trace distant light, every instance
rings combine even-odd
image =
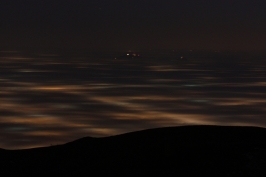
[[[129,55],[128,53],[127,56]]]

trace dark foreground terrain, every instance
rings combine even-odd
[[[100,176],[104,175],[113,176],[187,176],[195,175],[230,176],[266,176],[266,129],[251,127],[235,127],[213,126],[186,126],[180,127],[161,128],[141,131],[115,136],[103,138],[95,138],[87,137],[68,143],[62,145],[24,150],[0,150],[0,156],[1,176],[14,176],[17,174],[39,176]]]

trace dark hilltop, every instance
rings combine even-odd
[[[148,176],[182,176],[201,175],[224,176],[266,176],[266,142],[265,140],[266,132],[265,128],[249,127],[211,126],[184,126],[182,127],[176,127],[160,128],[140,131],[114,136],[102,138],[95,138],[87,137],[61,145],[39,148],[20,150],[8,150],[0,149],[1,167],[1,176],[14,176],[15,174],[41,176],[100,176],[104,175],[125,176],[138,176],[143,175]]]

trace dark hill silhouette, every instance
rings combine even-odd
[[[114,136],[102,138],[95,138],[87,137],[66,144],[48,147],[20,150],[0,150],[1,168],[0,175],[11,176],[18,173],[22,174],[40,176],[100,176],[104,175],[113,176],[187,176],[195,175],[230,176],[266,176],[266,129],[254,127],[237,127],[215,126],[185,126],[183,127],[176,127],[160,128],[140,131]]]

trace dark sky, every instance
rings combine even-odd
[[[169,0],[57,0],[0,0],[0,46],[2,50],[33,49],[54,49],[83,50],[124,50],[131,49],[135,50],[152,49],[172,49],[215,50],[266,50],[266,0]]]

